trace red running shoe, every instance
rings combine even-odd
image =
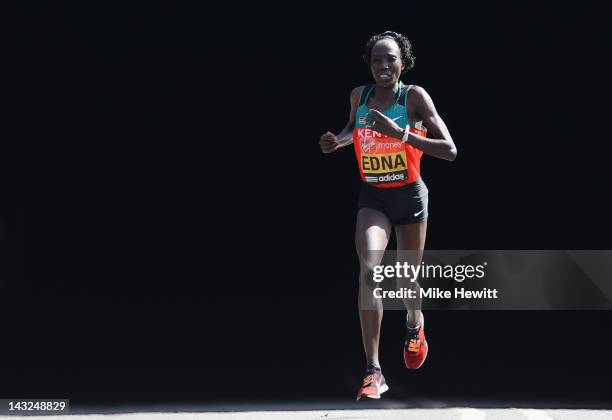
[[[364,396],[374,399],[380,399],[380,394],[386,392],[389,388],[386,383],[384,376],[383,376],[380,368],[371,366],[366,370],[366,374],[361,387],[357,394],[357,402]]]
[[[422,325],[415,328],[406,327],[406,338],[403,347],[403,355],[405,364],[408,369],[417,369],[421,367],[427,357],[428,347],[424,332],[424,326]]]

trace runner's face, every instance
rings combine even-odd
[[[370,69],[377,85],[385,87],[393,86],[397,84],[403,67],[401,59],[401,51],[394,39],[384,38],[376,42],[372,49],[371,56]]]

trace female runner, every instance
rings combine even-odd
[[[428,212],[428,190],[420,175],[420,159],[423,153],[452,162],[456,158],[457,150],[449,132],[427,92],[420,86],[403,84],[399,78],[415,65],[410,41],[399,33],[388,31],[369,38],[363,57],[369,68],[375,83],[353,89],[350,95],[351,108],[348,122],[342,131],[336,135],[328,131],[320,137],[319,143],[323,153],[330,153],[353,143],[362,180],[356,224],[355,242],[360,264],[359,294],[360,298],[359,313],[367,367],[357,399],[363,396],[378,399],[382,393],[389,389],[382,374],[379,360],[378,349],[383,311],[380,299],[375,299],[366,284],[373,268],[382,261],[382,251],[386,249],[393,227],[395,232],[398,251],[410,250],[414,256],[410,264],[420,264],[425,242]],[[406,323],[406,337],[403,344],[403,357],[407,369],[417,369],[424,363],[428,351],[420,302],[419,298],[403,300],[407,310]],[[410,287],[419,287],[415,281]]]

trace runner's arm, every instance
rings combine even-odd
[[[429,155],[439,158],[451,161],[455,160],[457,153],[457,149],[447,128],[444,122],[437,112],[430,96],[424,89],[418,86],[412,87],[415,110],[430,134],[432,138],[423,137],[410,132],[408,138],[407,143]],[[401,138],[405,132],[403,127],[399,136]]]
[[[361,86],[353,89],[350,95],[350,101],[351,107],[349,117],[349,121],[341,132],[336,136],[339,144],[338,148],[341,148],[353,144],[353,131],[355,123],[355,117],[357,109],[361,90]]]

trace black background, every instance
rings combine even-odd
[[[6,122],[13,132],[2,141],[4,278],[1,282],[3,331],[1,395],[8,397],[68,396],[76,403],[352,399],[364,366],[356,307],[357,266],[353,240],[359,177],[351,149],[324,156],[316,143],[323,131],[339,132],[348,118],[350,89],[371,81],[360,54],[370,35],[391,29],[405,34],[413,41],[417,62],[402,81],[423,86],[431,95],[459,149],[455,163],[423,157],[422,174],[430,190],[429,249],[611,249],[610,160],[608,63],[610,24],[604,12],[583,3],[571,10],[541,6],[478,6],[461,3],[450,8],[358,3],[347,9],[317,6],[203,6],[150,2],[112,8],[56,2],[53,6],[21,6],[2,13]],[[404,372],[401,362],[401,313],[386,313],[381,346],[382,362],[394,397],[461,398],[610,404],[606,383],[612,371],[607,331],[612,319],[610,312],[437,312],[427,314],[431,352],[426,366],[417,372]]]

